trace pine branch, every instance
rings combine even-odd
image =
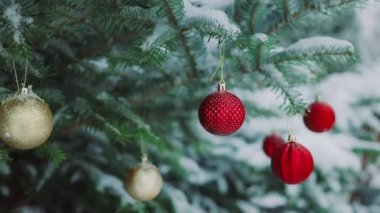
[[[289,15],[288,4],[287,0],[282,0],[283,2],[283,8],[284,12],[283,10],[284,18],[284,20],[287,24],[289,21]]]
[[[256,12],[257,7],[256,6],[252,6],[252,10],[249,17],[249,32],[252,34],[254,34],[254,26],[255,22],[254,24],[254,19]]]
[[[236,23],[242,23],[243,27],[239,28],[244,32],[246,28],[247,29],[246,33],[250,34],[254,34],[255,32],[256,21],[255,19],[257,15],[260,8],[260,2],[259,2],[255,0],[236,0],[235,3],[234,8],[235,6],[235,12],[233,18],[234,18]]]
[[[347,41],[337,39],[329,37],[313,37],[300,40],[294,44],[291,45],[286,49],[273,55],[268,59],[269,63],[278,64],[290,62],[295,61],[307,61],[311,60],[322,63],[331,61],[336,62],[350,62],[355,61],[355,57],[354,48],[352,44]]]
[[[254,57],[255,57],[255,63],[256,61],[255,66],[256,70],[260,70],[261,62],[261,55],[263,46],[264,45],[260,43],[257,48],[258,48],[257,53]]]
[[[163,3],[166,10],[169,16],[169,19],[173,25],[175,29],[177,29],[178,34],[182,45],[184,49],[186,55],[188,59],[190,67],[194,76],[196,76],[198,75],[197,71],[197,67],[195,57],[192,55],[190,47],[187,42],[186,35],[185,37],[184,31],[179,24],[179,23],[171,6],[169,0],[163,0]]]
[[[271,59],[271,62],[275,64],[279,64],[288,62],[293,61],[305,61],[310,60],[321,61],[325,61],[338,58],[338,57],[342,57],[342,59],[345,59],[349,61],[354,61],[354,53],[353,53],[347,49],[343,48],[339,48],[341,49],[334,49],[315,52],[308,54],[302,53],[296,52],[298,51],[290,52],[285,53],[287,54],[277,55]]]
[[[39,155],[51,161],[52,161],[53,165],[55,166],[59,166],[62,161],[66,159],[66,156],[63,150],[59,148],[55,145],[49,144],[50,143],[46,143],[42,145],[35,150]]]
[[[179,82],[175,84],[171,84],[167,85],[155,90],[148,94],[138,99],[134,100],[131,102],[131,106],[134,107],[141,105],[141,104],[153,99],[158,96],[163,95],[161,94],[166,94],[171,90],[180,86],[182,86],[190,83],[193,81],[198,80],[198,78],[192,75],[188,75],[186,78]]]
[[[249,61],[253,62],[252,65],[252,69],[258,71],[256,70],[260,70],[260,66],[263,61],[266,61],[267,57],[267,53],[269,49],[271,49],[274,44],[274,40],[262,33],[257,33],[252,36],[242,36],[237,39],[236,43],[237,47],[241,50],[248,50],[249,54],[248,55],[249,59],[250,57]]]
[[[4,164],[11,160],[10,156],[9,155],[9,151],[2,145],[0,145],[0,165],[3,164]]]
[[[271,35],[275,33],[285,27],[291,24],[297,19],[311,12],[324,12],[324,11],[336,9],[346,5],[355,4],[356,4],[362,1],[360,0],[344,0],[336,4],[330,4],[322,6],[323,5],[316,5],[312,4],[310,0],[306,0],[303,8],[292,14],[284,16],[284,19],[280,20],[271,27],[266,33],[266,34]]]
[[[280,71],[273,65],[263,65],[259,73],[263,74],[265,76],[265,80],[268,82],[268,86],[272,87],[274,91],[275,92],[281,94],[283,98],[283,103],[280,107],[284,108],[287,115],[292,116],[299,114],[303,114],[305,110],[307,105],[300,97],[301,97],[301,93],[291,88],[284,80]]]
[[[201,37],[204,33],[205,34],[209,35],[210,38],[214,38],[219,40],[223,40],[228,39],[233,40],[238,34],[238,32],[233,30],[228,30],[226,29],[216,21],[214,20],[202,17],[198,17],[194,18],[191,18],[186,20],[186,28],[183,29],[183,31],[187,31],[189,29],[195,29],[201,32]]]

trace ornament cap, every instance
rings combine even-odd
[[[32,85],[30,85],[27,87],[26,88],[23,84],[23,87],[21,89],[20,94],[25,94],[23,95],[29,94],[33,94],[33,92]]]
[[[28,94],[29,92],[27,88],[24,87],[22,88],[20,93],[23,94]]]
[[[32,85],[29,85],[28,88],[28,93],[33,93]]]
[[[319,94],[317,94],[315,100],[317,101],[315,102],[320,102],[321,100],[321,95]]]
[[[288,142],[296,142],[296,136],[295,135],[291,133],[292,134],[289,134],[288,138]]]
[[[142,162],[148,162],[148,158],[147,154],[143,154],[142,158]]]
[[[218,87],[218,91],[225,91],[226,89],[226,84],[224,80],[221,80],[219,83]]]

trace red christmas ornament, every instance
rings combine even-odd
[[[284,183],[291,184],[297,184],[301,183],[307,179],[313,170],[314,167],[313,158],[309,150],[300,144],[295,142],[295,136],[289,136],[289,142],[282,145],[273,151],[271,164],[272,170],[277,177],[281,179]]]
[[[222,136],[229,135],[237,131],[242,125],[244,121],[245,117],[245,108],[242,102],[238,97],[231,93],[225,90],[225,83],[221,82],[219,85],[219,90],[207,96],[202,102],[199,108],[198,114],[199,120],[201,124],[206,130],[212,134]]]
[[[268,157],[271,157],[274,150],[278,147],[285,143],[284,139],[280,136],[276,134],[274,134],[267,136],[264,140],[263,145],[263,149],[265,153]]]
[[[318,132],[324,132],[329,130],[333,127],[335,120],[335,114],[331,106],[326,103],[319,101],[317,97],[317,100],[308,107],[309,108],[305,111],[303,119],[305,124],[311,131]]]

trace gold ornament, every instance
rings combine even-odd
[[[46,141],[52,132],[53,126],[53,115],[47,104],[31,90],[31,86],[27,89],[23,88],[20,93],[10,98],[3,103],[0,109],[0,137],[2,141],[11,147],[24,150],[28,149],[32,149],[40,145]]]
[[[143,161],[136,166],[128,172],[127,179],[126,177],[125,187],[130,196],[137,200],[142,201],[148,201],[154,199],[160,193],[163,183],[162,177],[157,167],[152,164],[148,162],[147,158],[143,158]]]

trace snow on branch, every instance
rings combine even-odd
[[[277,67],[272,64],[266,64],[261,66],[260,73],[264,75],[266,81],[271,88],[278,94],[283,97],[283,103],[281,107],[285,109],[285,112],[289,115],[294,115],[301,114],[305,111],[306,103],[302,100],[301,95],[298,91],[293,89],[286,80],[281,72],[277,68]]]
[[[339,46],[343,48],[347,48],[350,52],[354,52],[354,46],[349,42],[345,40],[341,40],[330,37],[324,36],[315,36],[317,37],[313,37],[299,40],[299,41],[293,44],[288,47],[288,50],[305,50],[307,51],[313,48],[319,47],[330,46],[334,46],[338,47]]]
[[[302,39],[280,52],[275,54],[270,58],[270,62],[276,64],[284,63],[294,61],[300,61],[311,60],[323,62],[327,62],[331,61],[344,63],[352,61],[355,59],[354,52],[354,47],[350,42],[329,37],[318,36],[316,37]]]
[[[222,8],[228,7],[234,4],[234,0],[188,0],[192,3],[197,5],[201,5],[202,7],[209,8],[217,9]]]
[[[280,7],[280,11],[275,11],[275,13],[282,13],[283,17],[276,22],[268,29],[267,34],[271,34],[275,33],[288,26],[300,26],[294,23],[303,17],[307,16],[313,13],[328,14],[332,14],[340,11],[344,9],[353,8],[363,5],[367,0],[351,0],[329,1],[306,1],[282,0],[278,0],[274,2],[279,2]]]
[[[4,11],[3,18],[7,20],[10,24],[12,27],[14,31],[13,37],[14,41],[18,44],[22,43],[24,39],[22,35],[22,25],[25,24],[31,24],[33,21],[33,19],[29,17],[23,17],[21,14],[21,5],[17,3],[13,0],[9,6],[4,9]]]
[[[186,21],[199,18],[205,18],[205,20],[210,20],[220,27],[224,28],[226,31],[231,32],[236,34],[240,32],[240,30],[237,25],[236,25],[230,21],[227,15],[224,11],[216,9],[212,9],[205,7],[199,7],[192,5],[190,0],[185,0],[184,2],[185,18],[187,19]],[[210,1],[207,6],[210,7]],[[216,2],[215,0],[216,4],[220,4]]]
[[[177,34],[173,29],[172,30],[168,24],[161,23],[157,23],[155,27],[152,34],[146,40],[141,46],[141,47],[144,51],[148,51],[157,48],[160,50],[165,51],[169,48],[168,47],[167,43],[174,40]]]

